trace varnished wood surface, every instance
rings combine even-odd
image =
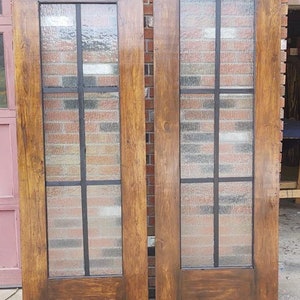
[[[280,145],[280,42],[281,19],[280,18],[281,4],[280,0],[271,1],[267,0],[257,0],[256,33],[256,72],[255,117],[255,191],[254,241],[254,261],[256,273],[256,294],[255,299],[263,300],[278,299],[278,223],[279,191]]]
[[[254,269],[218,269],[212,270],[181,270],[181,299],[186,300],[192,300],[205,299],[218,300],[249,299],[253,299],[254,275]]]
[[[44,181],[43,143],[42,126],[41,100],[40,81],[40,75],[38,34],[38,11],[37,4],[30,0],[14,0],[13,4],[14,30],[15,73],[16,91],[17,115],[18,151],[20,197],[21,242],[23,293],[23,300],[42,299],[46,299],[47,274],[46,239],[46,221],[44,196],[45,192]]]
[[[146,183],[145,115],[144,86],[144,51],[143,18],[143,1],[137,0],[132,0],[129,6],[127,0],[119,0],[119,52],[121,112],[121,157],[123,226],[123,260],[125,281],[126,299],[139,300],[143,300],[148,299],[147,244],[147,216]]]
[[[130,6],[123,0],[118,1],[119,9],[119,40],[121,132],[122,209],[123,232],[123,280],[114,278],[97,279],[93,278],[57,280],[48,280],[47,274],[46,223],[45,190],[42,115],[38,11],[38,0],[15,0],[14,5],[15,33],[14,38],[16,70],[18,117],[18,148],[20,179],[21,227],[23,279],[23,299],[28,300],[69,299],[118,299],[143,300],[148,298],[147,257],[147,229],[145,151],[144,76],[143,2],[139,0],[132,1]],[[78,298],[70,298],[70,291],[78,294]]]
[[[95,300],[117,300],[126,299],[124,293],[123,278],[75,278],[77,279],[71,278],[73,279],[50,279],[48,282],[48,300],[65,300],[69,299],[76,300],[88,299]]]
[[[176,0],[154,0],[154,7],[155,28],[154,33],[154,51],[155,105],[155,194],[156,198],[155,207],[155,215],[156,225],[155,229],[156,237],[156,299],[161,300],[175,300],[179,298],[180,246],[179,227],[180,229],[179,194],[179,2]]]

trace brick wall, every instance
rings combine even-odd
[[[154,210],[155,206],[154,183],[154,167],[155,163],[154,156],[154,97],[153,74],[153,0],[144,0],[144,24],[145,28],[144,32],[145,44],[145,81],[146,95],[145,99],[146,117],[146,161],[147,167],[146,171],[147,179],[147,212],[148,236],[155,236],[155,212]],[[154,297],[155,292],[154,288],[155,284],[155,268],[154,247],[150,247],[148,253],[149,294],[150,298]]]

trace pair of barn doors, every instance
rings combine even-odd
[[[18,110],[18,149],[19,157],[23,290],[24,300],[67,299],[115,299],[142,300],[148,298],[147,257],[145,142],[143,0],[58,1],[14,0],[14,45],[16,68],[16,91]],[[277,299],[277,248],[280,124],[280,1],[258,0],[154,0],[155,181],[156,241],[156,300],[227,299]]]

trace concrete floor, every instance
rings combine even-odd
[[[296,204],[291,200],[280,200],[279,227],[279,300],[300,300],[300,204]]]
[[[280,200],[279,229],[280,238],[279,245],[279,300],[300,300],[300,204],[294,204],[294,202],[290,200]],[[0,300],[22,300],[22,290],[10,289],[12,290],[0,290]]]

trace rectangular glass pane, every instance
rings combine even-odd
[[[81,192],[79,187],[47,187],[47,208],[48,230],[48,245],[49,267],[49,277],[65,276],[84,275],[82,228]]]
[[[13,130],[11,124],[6,124],[0,123],[0,139],[1,143],[0,150],[0,199],[3,198],[13,199],[15,190],[14,184],[15,184],[14,174],[15,170],[14,169],[13,162],[15,159],[13,155],[12,134]]]
[[[2,0],[0,0],[0,14],[4,13],[3,12],[2,4]]]
[[[41,5],[40,15],[41,19],[41,37],[42,59],[42,71],[43,87],[77,87],[77,56],[76,25],[76,20],[75,5],[69,4],[56,4],[54,5]]]
[[[69,181],[80,180],[80,156],[79,133],[78,100],[76,94],[69,93],[67,94],[45,94],[43,99],[44,111],[45,148],[46,172],[46,181]]]
[[[85,94],[85,101],[86,105],[85,116],[86,155],[87,165],[87,180],[120,180],[120,145],[119,102],[119,93],[94,93],[92,94]]]
[[[88,209],[89,231],[89,254],[91,275],[117,275],[122,274],[122,247],[121,202],[121,185],[104,185],[102,186],[92,186],[88,187]]]
[[[186,95],[181,95],[180,103],[181,107],[181,112],[180,114],[181,122],[181,178],[208,178],[213,176],[214,166],[214,95],[196,95],[188,94]]]
[[[219,157],[219,177],[248,177],[253,175],[253,129],[254,128],[253,121],[254,96],[247,94],[222,94],[220,97],[220,129],[219,138],[220,142]]]
[[[7,108],[7,102],[6,83],[5,64],[4,49],[4,42],[3,33],[0,33],[0,108]]]
[[[235,182],[233,183],[220,183],[219,187],[220,199],[220,214],[219,218],[220,224],[220,246],[219,250],[220,258],[220,266],[252,266],[252,217],[253,206],[252,195],[252,182]]]
[[[214,263],[213,260],[214,247],[213,234],[214,227],[213,226],[214,219],[213,218],[213,185],[209,183],[203,183],[199,184],[181,184],[181,260],[182,268],[199,267],[212,267]]]
[[[180,84],[181,88],[210,88],[214,87],[215,81],[215,9],[215,1],[211,0],[202,1],[182,0],[180,2]]]
[[[254,84],[254,33],[254,20],[255,8],[254,10],[255,1],[251,0],[221,0],[221,49],[220,82],[221,87],[234,88],[253,88]]]
[[[117,25],[117,8],[115,4],[104,4],[100,6],[96,4],[94,5],[82,5],[82,32],[83,62],[83,70],[85,82],[85,86],[117,86],[119,81],[118,70],[118,48]]]

